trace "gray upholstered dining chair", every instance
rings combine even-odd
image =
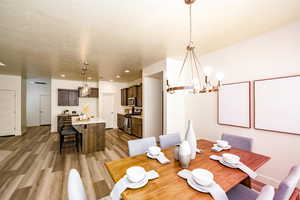
[[[146,138],[133,140],[129,140],[128,143],[129,156],[133,156],[142,154],[146,152],[150,146],[157,146],[156,143],[155,137],[150,137]]]
[[[281,182],[278,189],[275,194],[274,200],[289,200],[293,193],[299,180],[300,180],[300,165],[296,166],[293,166],[290,171],[287,177],[282,181]]]
[[[273,187],[269,185],[264,186],[259,194],[258,192],[257,192],[241,184],[238,185],[226,193],[229,200],[273,200],[275,192]]]
[[[224,133],[222,136],[222,140],[225,140],[229,142],[229,143],[232,147],[242,149],[251,152],[252,150],[252,146],[253,140],[251,138],[238,136]]]
[[[181,138],[179,134],[180,133],[171,133],[173,134],[168,134],[159,136],[160,143],[160,147],[163,149],[169,147],[174,146],[178,144],[180,144],[181,140]]]
[[[77,170],[76,169],[72,169],[69,171],[68,182],[68,199],[71,200],[86,200],[88,199],[80,176]]]

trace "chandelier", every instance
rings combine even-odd
[[[89,94],[88,80],[87,76],[88,66],[89,65],[86,60],[83,64],[82,68],[81,69],[81,75],[83,78],[83,84],[81,92],[81,96],[88,96]]]
[[[189,7],[189,42],[186,48],[186,53],[175,83],[170,85],[167,79],[167,92],[172,93],[170,94],[177,93],[194,93],[192,94],[202,93],[217,92],[219,88],[224,77],[224,74],[220,72],[216,74],[217,83],[213,85],[213,80],[210,79],[210,76],[213,71],[211,67],[206,67],[202,68],[199,60],[195,53],[195,47],[192,40],[192,4],[197,0],[185,0],[185,2]]]

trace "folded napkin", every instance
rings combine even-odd
[[[231,147],[229,144],[228,147],[223,148],[219,146],[216,144],[215,143],[211,149],[216,152],[220,152],[221,151],[230,149]]]
[[[157,159],[161,164],[165,164],[170,163],[170,160],[165,156],[163,152],[162,152],[157,156],[155,156],[151,155],[148,151],[147,156],[153,159]]]
[[[126,175],[118,181],[114,186],[110,194],[111,199],[114,200],[119,200],[121,199],[121,195],[123,191],[124,191],[131,186],[135,187],[133,186],[139,183],[133,183],[128,180],[127,175]],[[152,170],[147,172],[146,173],[146,177],[147,181],[150,180],[154,179],[159,177],[159,175],[156,171]]]
[[[211,185],[206,187],[197,184],[198,189],[199,188],[204,188],[202,189],[208,191],[215,200],[228,200],[228,198],[226,194],[222,188],[216,183],[215,182]],[[192,175],[191,171],[184,169],[180,171],[176,174],[181,177],[181,178],[187,179],[192,179]]]
[[[240,162],[236,164],[225,163],[227,164],[225,165],[229,165],[227,166],[234,168],[238,168],[245,173],[249,175],[250,178],[255,179],[257,177],[257,173],[255,172],[251,169],[241,162]],[[223,161],[223,157],[215,155],[211,155],[210,158],[214,160],[221,161]]]
[[[205,152],[201,149],[197,148],[196,151],[196,153],[200,153]]]

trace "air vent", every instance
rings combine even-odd
[[[44,82],[36,81],[33,83],[41,85],[46,85],[48,83]]]

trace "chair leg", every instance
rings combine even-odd
[[[79,141],[78,134],[75,135],[76,143],[77,152],[79,152]]]
[[[64,136],[62,135],[60,135],[60,155],[62,152],[63,144],[64,140]]]

